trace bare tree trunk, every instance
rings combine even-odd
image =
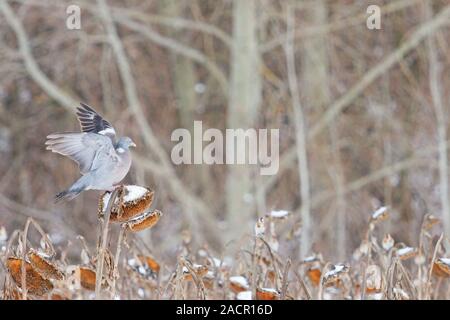
[[[190,131],[192,136],[194,135],[193,126],[195,120],[200,120],[196,117],[195,110],[199,102],[195,88],[197,78],[194,61],[187,57],[172,52],[170,53],[171,69],[176,100],[176,108],[178,111],[179,124],[184,128]],[[210,167],[204,163],[200,165],[190,166],[186,166],[186,174],[184,178],[191,183],[191,189],[197,194],[201,195],[205,202],[210,203],[218,203],[217,194],[212,186],[210,175]],[[188,3],[180,2],[177,0],[160,0],[160,6],[161,12],[166,16],[172,18],[178,18],[183,15],[183,11]],[[180,37],[177,31],[172,28],[166,28],[170,38],[178,40]],[[213,215],[215,207],[210,205],[211,215]]]
[[[438,141],[438,155],[440,187],[440,199],[442,207],[442,217],[444,225],[445,235],[450,236],[450,206],[449,197],[448,174],[448,168],[447,145],[446,141],[447,133],[447,113],[442,101],[441,76],[441,72],[442,68],[439,61],[437,48],[433,37],[429,37],[427,40],[427,48],[429,67],[429,83],[431,94],[433,104],[437,121]],[[432,19],[432,3],[426,2],[425,7],[425,11],[427,19]],[[445,241],[447,249],[450,249],[448,242]]]
[[[308,107],[318,111],[325,111],[331,100],[329,86],[329,59],[328,54],[326,33],[312,37],[306,38],[303,44],[302,67],[302,87],[304,91],[305,102]],[[328,228],[327,232],[331,235],[330,239],[333,243],[329,246],[335,249],[336,256],[340,260],[345,259],[347,243],[346,236],[347,229],[346,214],[346,206],[345,197],[343,191],[345,181],[344,172],[341,160],[339,145],[339,131],[335,122],[330,123],[329,137],[334,160],[334,170],[333,177],[337,193],[336,197],[335,224],[331,224]],[[326,1],[322,0],[316,0],[310,7],[306,9],[305,21],[312,26],[318,26],[327,24],[328,20],[328,10]]]
[[[285,48],[287,64],[288,79],[294,114],[294,120],[296,131],[296,140],[298,164],[298,169],[300,184],[300,191],[301,205],[300,210],[302,222],[302,229],[300,243],[300,258],[305,257],[311,249],[311,225],[310,202],[309,172],[307,156],[306,139],[305,116],[300,100],[295,64],[295,49],[293,41],[293,33],[295,29],[295,21],[294,10],[288,6],[287,11],[287,35]]]
[[[339,142],[339,134],[335,124],[333,123],[330,127],[330,135],[331,145],[335,166],[333,166],[334,171],[333,175],[336,191],[336,204],[335,217],[336,223],[329,226],[327,231],[334,236],[330,238],[336,243],[330,245],[330,247],[335,249],[336,257],[342,262],[346,257],[347,234],[346,205],[344,190],[345,186],[345,177],[341,157]]]
[[[170,67],[173,80],[175,96],[175,106],[178,112],[179,124],[184,128],[188,129],[193,136],[193,125],[195,118],[194,114],[197,101],[197,97],[194,88],[197,81],[195,71],[194,64],[192,60],[184,56],[170,52]],[[182,14],[184,8],[183,4],[176,0],[161,0],[159,4],[161,12],[164,16],[176,18]],[[197,166],[188,166],[186,169],[188,173],[188,180],[198,182],[194,177],[198,168]],[[179,40],[178,31],[167,27],[166,31],[170,37]],[[193,189],[198,189],[195,185]]]
[[[310,108],[318,109],[328,106],[330,99],[330,95],[328,83],[329,65],[327,50],[326,34],[321,34],[316,36],[307,38],[303,41],[302,69],[301,76],[302,91],[304,99],[304,103]],[[326,1],[322,0],[317,0],[310,3],[309,7],[305,9],[306,13],[304,19],[309,25],[314,26],[324,25],[328,23],[328,13]]]
[[[302,44],[302,54],[301,58],[302,64],[301,81],[302,93],[305,109],[311,109],[317,112],[324,112],[330,103],[329,75],[329,63],[326,34],[318,34],[317,36],[305,38]],[[344,180],[342,167],[340,161],[340,152],[337,146],[338,136],[339,132],[335,124],[331,122],[329,132],[336,172],[334,175],[334,182],[336,185],[337,194],[335,216],[336,225],[333,229],[327,230],[331,236],[332,245],[330,245],[335,248],[338,258],[343,259],[345,255],[346,242],[345,199],[342,191]],[[308,3],[305,9],[304,21],[311,27],[328,24],[328,8],[325,0],[316,0]]]
[[[181,125],[185,128],[191,130],[193,125],[194,117],[193,113],[197,102],[196,95],[194,89],[196,78],[194,66],[192,60],[180,55],[172,53],[170,55],[175,95],[176,95],[176,107],[179,112],[179,117]],[[161,11],[165,16],[172,17],[179,17],[183,10],[183,4],[176,0],[160,0],[160,7]],[[177,38],[177,31],[171,28],[166,28],[171,38]]]
[[[261,81],[259,69],[260,63],[257,35],[256,10],[259,0],[234,0],[233,5],[233,32],[231,69],[230,98],[227,119],[227,127],[247,129],[255,125],[255,121],[260,108],[261,94]],[[229,225],[234,227],[228,233],[233,238],[241,234],[254,213],[254,202],[251,198],[252,190],[251,172],[249,167],[244,165],[229,166],[226,187],[227,210],[229,221]]]

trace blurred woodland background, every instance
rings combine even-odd
[[[219,252],[231,241],[253,232],[256,219],[273,210],[289,210],[292,223],[284,224],[279,234],[297,239],[282,249],[293,258],[319,251],[329,258],[344,260],[359,246],[372,211],[388,205],[391,218],[382,227],[398,241],[417,246],[423,216],[428,213],[441,217],[448,236],[450,232],[449,167],[447,150],[450,102],[450,2],[446,0],[325,0],[303,1],[273,0],[97,0],[0,0],[0,223],[8,232],[22,227],[27,217],[34,217],[46,230],[56,246],[81,235],[93,246],[96,240],[98,192],[89,191],[68,204],[54,205],[54,196],[78,177],[78,167],[71,161],[45,150],[45,137],[51,132],[79,130],[74,112],[80,101],[89,104],[113,124],[119,133],[130,136],[137,143],[132,168],[126,182],[150,187],[156,191],[156,206],[165,213],[158,226],[139,235],[157,251],[170,256],[186,236],[196,245],[205,245]],[[197,165],[174,166],[170,159],[172,131],[177,128],[192,128],[194,120],[202,120],[204,128],[280,128],[280,170],[275,176],[260,176],[257,166]],[[374,4],[381,7],[381,30],[369,30],[366,25],[368,6]],[[66,7],[77,4],[81,9],[81,30],[68,30]]]

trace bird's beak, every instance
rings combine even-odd
[[[132,147],[136,147],[136,145],[133,141],[130,145]]]

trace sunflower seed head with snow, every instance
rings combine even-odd
[[[438,258],[435,262],[435,264],[446,276],[450,276],[450,258]]]
[[[418,252],[416,248],[405,246],[405,247],[398,249],[396,253],[396,256],[400,258],[400,260],[405,260],[410,258],[416,256]]]
[[[230,283],[234,284],[247,289],[249,288],[249,284],[247,279],[245,277],[241,276],[233,276],[229,278]]]
[[[336,264],[338,265],[333,265],[333,268],[325,273],[323,277],[323,284],[327,284],[335,281],[341,277],[341,276],[349,271],[349,267],[347,265],[341,264]]]
[[[378,222],[384,220],[388,218],[388,207],[384,206],[382,207],[381,207],[374,212],[372,213],[371,220],[375,222]]]

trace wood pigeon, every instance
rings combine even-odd
[[[99,114],[86,104],[82,103],[77,109],[77,116],[80,123],[82,132],[68,133],[55,133],[47,136],[46,149],[68,157],[78,163],[80,171],[82,175],[72,186],[56,195],[55,202],[63,200],[70,200],[76,197],[84,190],[105,190],[112,191],[125,177],[129,171],[131,164],[131,156],[129,148],[137,145],[128,137],[120,137],[116,142],[116,132],[109,122],[102,118]]]

